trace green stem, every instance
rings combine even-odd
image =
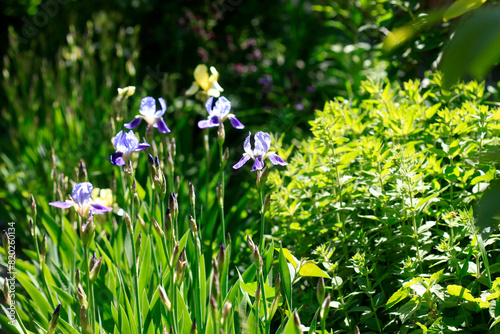
[[[135,240],[134,233],[131,233],[131,239],[133,259],[133,276],[135,295],[137,312],[138,316],[138,333],[142,333],[142,318],[140,305],[138,281],[138,274],[139,270],[137,264],[137,258]],[[130,196],[131,214],[132,212],[131,218],[131,222],[132,226],[136,227],[135,220],[135,208],[134,201],[132,196]],[[130,187],[130,194],[132,194],[132,190]]]
[[[262,294],[264,310],[265,328],[265,334],[268,334],[270,330],[270,320],[272,319],[268,319],[267,300],[265,288],[265,283],[264,274],[262,271],[260,274],[260,278],[262,290]]]
[[[88,302],[89,308],[89,323],[91,328],[92,334],[94,331],[93,313],[94,305],[94,301],[90,292],[91,292],[90,277],[90,265],[89,261],[88,254],[89,251],[88,246],[83,246],[84,257],[83,262],[84,260],[84,265],[86,284],[87,291],[89,292],[89,298]],[[81,222],[81,218],[79,218],[79,223]]]
[[[265,222],[265,217],[264,206],[264,202],[263,185],[261,185],[259,189],[259,193],[261,205],[261,232],[259,248],[259,252],[263,255],[264,246],[264,242]]]
[[[220,169],[220,185],[221,189],[220,191],[221,195],[220,204],[220,216],[223,234],[223,241],[226,246],[226,234],[225,227],[224,206],[224,199],[225,177],[224,172],[223,151],[223,146],[219,141],[219,147]]]

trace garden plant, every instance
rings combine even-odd
[[[0,333],[94,334],[111,333],[151,334],[226,333],[498,333],[500,319],[499,204],[500,119],[498,86],[498,6],[481,1],[461,0],[439,4],[413,1],[281,1],[263,6],[247,1],[194,2],[189,7],[181,1],[48,1],[7,1],[3,12],[0,108],[0,229],[3,235],[0,250]]]

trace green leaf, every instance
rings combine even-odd
[[[472,10],[479,8],[486,0],[457,0],[447,9],[443,15],[443,19],[445,22],[462,15]]]
[[[30,282],[21,275],[17,275],[17,279],[20,283],[26,290],[39,310],[43,313],[48,321],[51,317],[54,308],[52,308],[46,299],[41,293],[38,288],[37,288]]]
[[[451,40],[444,49],[439,67],[443,74],[443,88],[448,89],[455,83],[467,75],[471,75],[477,79],[483,79],[500,57],[500,24],[500,8],[496,7],[490,7],[487,9],[479,10],[458,27],[456,32]]]
[[[294,267],[295,268],[299,267],[298,266],[298,262],[296,258],[290,253],[288,249],[284,248],[275,248],[275,250],[279,252],[282,250],[285,257]]]
[[[292,285],[289,268],[285,257],[284,249],[282,247],[279,254],[279,271],[281,275],[282,283],[284,288],[285,294],[289,309],[290,311],[292,308],[292,293],[291,289]]]
[[[409,294],[408,289],[402,288],[395,292],[389,299],[386,304],[387,309],[388,308],[391,308],[406,298],[408,295]]]
[[[250,295],[250,296],[255,297],[255,292],[257,288],[258,283],[256,282],[249,283],[245,283],[239,280],[241,288]],[[271,287],[266,283],[265,286],[266,299],[274,298],[275,294],[275,289]]]
[[[308,261],[303,264],[302,265],[299,270],[299,275],[303,276],[304,277],[320,277],[329,278],[331,277],[320,268],[312,261]]]

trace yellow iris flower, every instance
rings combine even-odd
[[[192,95],[196,94],[199,90],[201,88],[207,96],[219,97],[223,89],[217,81],[219,77],[219,74],[213,66],[209,68],[211,73],[209,76],[207,65],[201,64],[195,68],[194,73],[195,81],[191,86],[186,92],[186,95]]]

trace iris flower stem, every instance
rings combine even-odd
[[[138,333],[142,334],[142,318],[140,306],[139,292],[138,281],[138,273],[137,258],[135,240],[134,235],[135,234],[131,233],[131,238],[133,258],[133,277],[136,303],[138,318]],[[135,226],[135,207],[132,196],[130,197],[132,213],[131,219],[132,221],[132,226]],[[130,189],[130,193],[132,193],[132,189]]]
[[[259,251],[262,255],[263,254],[264,248],[264,232],[265,220],[264,201],[263,185],[259,186],[259,193],[261,205],[261,235],[260,240]]]
[[[220,142],[219,144],[219,148],[220,166],[220,188],[221,186],[220,192],[221,196],[220,203],[220,212],[221,222],[223,234],[223,241],[226,246],[226,234],[225,227],[224,206],[224,201],[225,177],[224,172],[223,151],[223,146]]]
[[[83,262],[84,260],[84,266],[86,282],[86,286],[89,293],[89,299],[88,303],[89,307],[89,321],[92,333],[94,332],[93,310],[94,308],[94,301],[91,294],[90,275],[90,265],[88,255],[89,250],[87,245],[86,247],[84,244],[83,248],[84,256]],[[81,219],[79,216],[79,225],[81,225]]]
[[[209,180],[210,160],[210,146],[208,134],[208,130],[206,129],[205,128],[204,135],[204,141],[206,165],[205,176],[205,200],[204,207],[208,209],[209,190],[210,178]]]
[[[262,290],[262,294],[264,310],[264,316],[265,322],[264,327],[265,325],[265,334],[269,334],[270,330],[270,320],[272,319],[268,319],[267,300],[265,288],[265,280],[264,273],[262,270],[260,273],[260,278]]]

